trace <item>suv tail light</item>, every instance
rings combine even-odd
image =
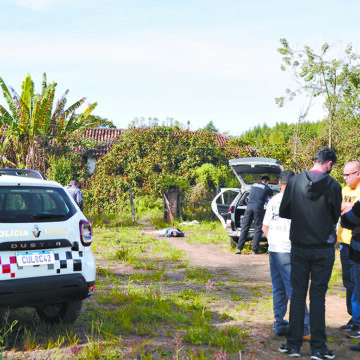
[[[83,246],[90,246],[92,242],[93,238],[92,237],[92,228],[91,223],[86,220],[80,220],[79,224],[80,234],[80,239]]]
[[[232,206],[230,206],[228,210],[228,215],[231,215],[232,211]]]

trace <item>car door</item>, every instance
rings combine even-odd
[[[212,201],[211,206],[213,211],[218,218],[222,224],[225,229],[226,226],[226,220],[229,208],[236,196],[239,194],[240,190],[239,188],[222,188],[218,194],[216,195]]]

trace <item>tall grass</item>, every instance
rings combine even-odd
[[[271,297],[266,286],[245,285],[233,278],[231,274],[220,274],[225,278],[224,282],[215,281],[213,271],[205,267],[190,267],[187,254],[171,245],[166,238],[143,232],[144,227],[139,225],[124,225],[121,219],[114,218],[106,224],[98,222],[94,227],[95,240],[93,244],[93,251],[97,259],[97,273],[96,290],[93,296],[84,302],[83,310],[75,324],[51,326],[41,323],[33,309],[23,309],[11,310],[5,321],[3,314],[2,330],[3,347],[7,351],[52,351],[51,356],[44,353],[44,358],[93,359],[217,359],[234,358],[257,340],[249,337],[249,328],[241,325],[245,321],[251,321],[254,315],[268,318],[272,312],[271,305]],[[198,243],[228,244],[227,236],[218,223],[207,223],[199,225],[176,225],[186,232],[185,241]],[[246,293],[240,295],[238,289],[248,287]],[[128,339],[135,339],[130,347]],[[146,218],[146,224],[150,223],[152,218]],[[165,343],[159,344],[159,339],[164,339]]]

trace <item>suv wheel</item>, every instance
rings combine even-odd
[[[59,323],[72,323],[76,320],[80,313],[82,306],[82,300],[76,300],[78,301],[67,302],[59,304],[49,305],[40,308],[36,308],[37,313],[41,320],[48,323],[52,324]]]
[[[232,248],[236,248],[238,243],[239,237],[230,237],[230,245]]]

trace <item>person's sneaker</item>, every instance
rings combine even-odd
[[[360,351],[360,343],[358,344],[354,344],[350,346],[350,350],[355,351]]]
[[[310,342],[311,340],[311,336],[309,333],[308,335],[304,335],[303,338],[303,342]]]
[[[353,326],[353,322],[351,318],[348,323],[339,327],[341,328],[339,329],[344,330],[352,330]]]
[[[319,351],[312,354],[311,359],[313,360],[317,360],[334,359],[335,357],[335,353],[333,351],[329,350],[325,350],[323,351]]]
[[[350,338],[360,338],[360,327],[359,327],[355,325],[353,325],[352,330],[349,331],[345,333],[346,336]]]
[[[281,346],[280,344],[279,351],[282,353],[286,354],[291,357],[300,357],[300,352],[293,350],[295,349],[288,348],[286,344],[282,344]]]
[[[274,331],[274,333],[276,336],[283,337],[287,335],[287,330],[282,330],[284,331],[277,331],[279,332]]]
[[[235,254],[241,254],[241,250],[237,249],[235,252]]]
[[[258,251],[252,251],[252,254],[255,255],[259,254]]]

